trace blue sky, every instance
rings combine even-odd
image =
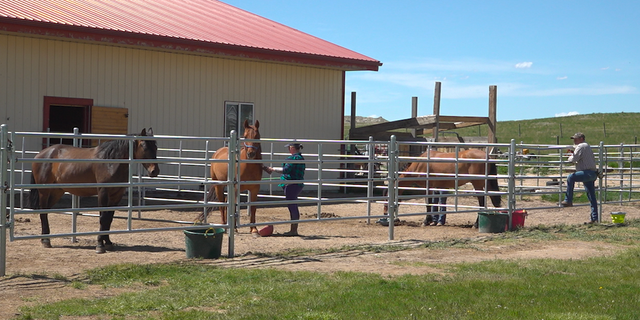
[[[381,116],[388,120],[397,120],[411,117],[411,97],[418,97],[419,115],[432,114],[435,81],[442,82],[441,115],[487,116],[489,85],[497,85],[498,97],[497,117],[499,121],[543,118],[573,114],[621,112],[640,112],[640,1],[592,1],[540,0],[478,1],[436,0],[411,1],[299,0],[222,0],[232,5],[366,55],[383,63],[378,72],[367,71],[347,72],[345,106],[347,115],[350,111],[350,92],[357,91],[357,116]]]

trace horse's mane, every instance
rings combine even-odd
[[[129,147],[128,148],[129,140],[112,140],[100,144],[97,148],[96,154],[96,158],[103,159],[119,159],[128,158],[129,154],[128,155]]]
[[[101,159],[125,159],[129,157],[128,150],[129,152],[129,140],[111,140],[100,144],[97,148],[96,153],[96,158]],[[156,149],[156,140],[151,140],[141,139],[146,141],[147,147],[151,149]],[[127,136],[134,136],[137,134],[127,134]],[[137,144],[137,140],[134,140],[134,144]],[[153,138],[153,135],[148,137]]]

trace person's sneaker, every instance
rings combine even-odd
[[[437,223],[436,222],[432,222],[428,225],[432,226],[436,226]]]
[[[388,218],[381,218],[375,222],[377,223],[375,224],[379,224],[383,226],[389,226],[389,222]]]
[[[594,224],[598,222],[596,221],[588,221],[583,224],[587,225]]]
[[[572,207],[572,203],[565,200],[561,202],[561,206],[564,207]]]
[[[438,221],[437,226],[444,226],[444,224],[440,222],[439,223]]]

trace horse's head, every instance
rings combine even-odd
[[[249,125],[248,120],[244,120],[244,134],[242,138],[250,140],[260,140],[259,126],[259,122],[257,119],[254,123],[254,125]],[[247,141],[243,141],[243,146],[247,155],[247,159],[253,159],[260,158],[261,154],[261,146],[259,142]]]
[[[134,159],[157,159],[157,146],[155,140],[145,139],[141,139],[135,141]],[[150,177],[156,177],[159,173],[159,167],[157,163],[142,163],[144,167],[147,171]],[[153,136],[153,132],[152,128],[147,129],[149,130],[142,129],[140,136]]]

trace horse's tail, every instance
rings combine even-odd
[[[207,196],[207,202],[216,202],[218,201],[217,196],[215,190],[215,186],[212,185],[209,190]],[[210,212],[218,208],[219,207],[213,206],[215,207],[207,206],[203,213],[199,215],[197,221],[202,222],[204,222],[206,217],[208,216]]]
[[[498,180],[496,176],[497,174],[497,167],[495,163],[490,163],[489,166],[489,175],[493,176],[495,176],[487,180],[487,183],[488,191],[499,191],[499,189]],[[494,207],[501,207],[501,196],[499,195],[492,195],[490,197],[492,201]]]
[[[39,209],[39,193],[38,189],[34,189],[32,188],[29,193],[29,201],[31,209]],[[36,183],[35,178],[32,173],[31,181],[31,185]]]
[[[215,187],[216,186],[212,185],[209,190],[209,191],[207,195],[207,201],[210,202],[216,202],[219,200],[215,191]],[[207,213],[208,213],[218,208],[219,207],[207,207]]]

